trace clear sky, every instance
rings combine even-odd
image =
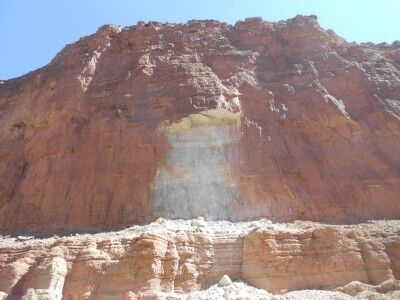
[[[0,78],[5,79],[16,77],[24,74],[46,64],[68,43],[75,41],[81,37],[95,32],[97,28],[104,24],[109,23],[127,26],[135,24],[138,20],[149,21],[154,20],[164,22],[184,22],[191,19],[215,19],[233,24],[238,20],[254,16],[260,16],[269,21],[276,21],[293,17],[298,14],[308,15],[313,14],[318,16],[320,24],[326,29],[333,29],[336,33],[350,41],[364,42],[371,41],[376,43],[385,41],[390,42],[400,39],[400,0],[259,0],[112,0],[0,0]]]

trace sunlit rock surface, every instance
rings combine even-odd
[[[322,29],[314,16],[296,18],[273,23],[252,17],[232,25],[215,21],[193,21],[183,24],[140,23],[130,27],[103,26],[95,33],[65,47],[47,66],[15,79],[0,81],[0,234],[0,299],[336,299],[399,299],[400,253],[399,224],[400,210],[400,43],[364,44],[348,43],[330,30]]]
[[[110,229],[118,229],[135,224],[151,222],[159,217],[188,218],[203,216],[214,219],[243,220],[262,217],[277,221],[291,221],[299,218],[327,222],[356,222],[370,219],[399,217],[400,167],[399,135],[400,99],[399,43],[374,45],[349,43],[319,26],[315,17],[298,17],[273,24],[255,17],[232,25],[215,21],[193,21],[183,24],[140,23],[131,27],[103,26],[94,34],[67,46],[46,66],[19,78],[3,81],[0,88],[0,230],[4,233],[29,232],[44,233]]]
[[[355,225],[325,225],[311,222],[273,223],[264,219],[251,222],[231,223],[227,221],[181,220],[159,220],[143,227],[138,225],[119,231],[45,238],[21,237],[2,237],[0,245],[0,290],[4,296],[28,299],[126,299],[222,299],[287,299],[306,299],[315,293],[315,299],[351,299],[371,294],[386,295],[400,295],[399,273],[400,233],[400,221],[378,221]],[[300,291],[306,289],[323,289],[339,291]],[[221,280],[225,275],[234,281]],[[340,295],[346,298],[333,298]]]

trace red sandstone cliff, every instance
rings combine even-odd
[[[121,228],[131,224],[147,222],[161,216],[171,218],[190,218],[202,215],[215,219],[243,220],[262,216],[279,221],[306,219],[330,222],[353,222],[369,219],[400,217],[400,44],[350,44],[334,34],[321,28],[315,18],[299,16],[286,21],[271,23],[256,18],[238,22],[234,26],[214,21],[192,21],[186,24],[163,24],[152,22],[121,29],[105,25],[96,33],[64,48],[49,65],[19,78],[0,82],[0,231],[4,233],[96,230]]]

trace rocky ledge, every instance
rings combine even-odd
[[[328,225],[310,222],[272,223],[264,219],[258,221],[233,223],[226,221],[205,221],[201,218],[193,220],[162,220],[143,226],[135,226],[119,231],[44,238],[23,236],[3,236],[0,243],[0,294],[5,299],[145,299],[239,299],[309,299],[396,299],[400,294],[400,262],[400,221],[377,221],[355,225]],[[311,291],[303,289],[325,289]]]

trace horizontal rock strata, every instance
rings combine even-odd
[[[337,226],[306,222],[283,224],[272,224],[265,220],[243,223],[230,223],[225,221],[205,222],[200,219],[189,221],[171,221],[163,220],[144,226],[136,226],[122,231],[93,234],[83,234],[63,237],[37,238],[23,236],[17,237],[3,237],[0,244],[0,291],[4,297],[31,299],[108,299],[141,299],[147,294],[161,293],[181,295],[205,289],[219,282],[225,274],[235,281],[242,280],[258,288],[274,293],[284,290],[315,289],[333,289],[355,281],[362,282],[366,287],[396,280],[399,274],[400,228],[398,221],[381,221],[349,226]],[[341,291],[355,295],[364,289],[353,282],[353,286],[344,287]],[[370,292],[376,291],[369,287]]]

